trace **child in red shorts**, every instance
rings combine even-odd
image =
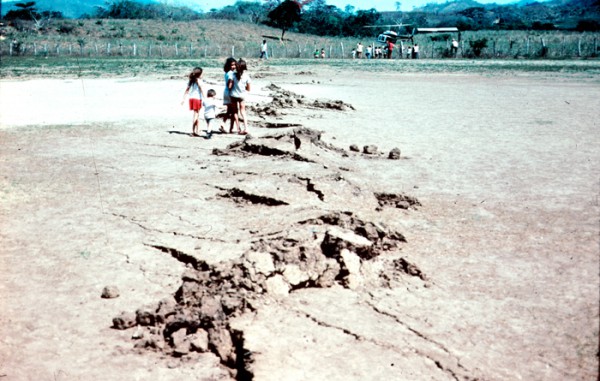
[[[199,112],[202,107],[202,101],[204,92],[202,88],[201,80],[203,69],[199,67],[195,67],[189,75],[189,78],[187,86],[183,96],[182,106],[186,98],[189,94],[189,107],[193,112],[192,136],[198,136]]]

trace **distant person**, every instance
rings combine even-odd
[[[322,48],[320,52],[320,58],[323,59],[325,58],[325,50]]]
[[[394,47],[394,43],[393,45],[392,41],[388,40],[387,43],[387,58],[390,59],[392,58],[393,51]]]
[[[358,42],[356,50],[357,58],[362,58],[363,48],[363,46],[361,42]]]
[[[270,58],[268,56],[268,47],[266,39],[265,41],[264,39],[261,45],[260,59],[264,58],[266,59]]]
[[[215,97],[217,92],[213,89],[209,89],[206,94],[207,96],[202,100],[204,100],[203,104],[204,108],[204,118],[206,122],[206,134],[205,138],[210,139],[212,135],[213,131],[213,126],[215,123],[217,116],[217,107]]]
[[[407,48],[407,52],[406,57],[407,59],[411,59],[412,57],[412,48],[413,50],[412,46],[408,46]]]
[[[451,44],[451,55],[456,58],[459,45],[457,40],[453,38]]]
[[[418,44],[414,44],[413,49],[413,58],[415,59],[419,59],[419,48]]]
[[[356,57],[356,50],[354,49],[352,49],[351,53],[352,59],[355,59]]]
[[[224,133],[225,131],[224,125],[225,125],[228,119],[233,121],[233,105],[231,101],[230,95],[229,82],[233,83],[233,78],[235,74],[237,62],[234,57],[230,57],[226,59],[223,69],[224,71],[224,77],[225,87],[223,95],[223,104],[226,108],[226,113],[223,119],[223,124],[220,128],[220,131]],[[230,129],[230,134],[232,131]]]
[[[198,136],[199,112],[202,107],[203,90],[202,87],[201,80],[203,69],[199,67],[195,67],[189,75],[188,81],[181,104],[184,104],[186,97],[188,97],[189,109],[193,111],[192,136]]]
[[[316,49],[314,53],[313,54],[314,58],[319,58],[319,53],[320,55],[319,49]]]
[[[367,46],[365,55],[367,59],[370,59],[372,56],[373,49],[371,45]]]
[[[247,118],[245,102],[247,95],[251,88],[251,79],[247,71],[247,65],[245,60],[241,59],[237,61],[236,70],[233,81],[231,84],[230,91],[231,100],[234,105],[234,118],[231,122],[230,133],[233,128],[233,124],[236,123],[238,134],[243,135],[247,134],[248,129],[247,126]],[[238,114],[238,109],[243,119],[244,130],[240,130],[240,124]]]

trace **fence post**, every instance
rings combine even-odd
[[[192,44],[193,43],[190,43],[189,48],[189,56],[191,57],[193,53]]]
[[[106,50],[107,55],[110,55],[111,53],[111,43],[109,43],[111,42],[107,43],[107,52]]]
[[[204,49],[204,56],[206,59],[207,55],[207,46],[205,46]]]
[[[33,43],[34,55],[35,57],[37,54],[37,46],[35,42]]]
[[[137,46],[134,42],[133,47],[133,56],[136,56],[137,54]]]
[[[176,42],[175,47],[175,55],[178,56],[178,45]]]
[[[149,44],[148,51],[148,57],[151,57],[152,53],[152,46],[153,45]]]
[[[342,58],[345,58],[345,55],[343,42],[340,42],[341,48],[341,52]]]
[[[542,47],[541,54],[542,57],[546,57],[547,53],[547,49],[544,38],[542,36],[541,39],[541,43]]]
[[[46,55],[47,57],[48,53],[48,49],[47,44],[44,44],[44,55]]]
[[[99,51],[98,46],[98,44],[96,43],[94,44],[95,48],[95,53],[97,57]]]
[[[530,47],[530,42],[529,35],[526,40],[526,56],[529,57]]]
[[[159,46],[160,54],[161,59],[163,56],[163,46],[162,44]]]
[[[581,55],[581,37],[579,37],[578,40],[578,52],[577,56],[580,57],[581,57],[582,53]]]
[[[235,57],[235,46],[232,46],[231,53],[231,57]]]

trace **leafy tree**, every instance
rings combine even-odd
[[[576,27],[576,30],[580,32],[586,32],[584,31],[592,32],[596,32],[600,31],[600,24],[598,21],[594,20],[585,19],[579,21]]]
[[[369,35],[372,33],[372,30],[363,27],[369,25],[373,25],[377,24],[380,20],[381,14],[374,9],[369,10],[360,10],[354,15],[348,15],[345,20],[344,24],[343,33],[344,36],[352,36],[361,37]]]
[[[143,4],[136,1],[128,0],[122,0],[108,4],[108,8],[99,8],[96,12],[95,18],[130,19],[160,19],[183,20],[191,20],[199,18],[197,13],[186,7],[175,7],[160,3],[155,3]]]
[[[221,19],[245,21],[245,22],[249,21],[253,23],[257,23],[261,22],[266,18],[267,10],[267,6],[255,1],[256,2],[244,1],[237,1],[234,5],[226,6],[219,10],[216,9],[212,9],[208,17],[215,19]]]
[[[36,9],[36,2],[26,2],[22,3],[16,3],[15,6],[19,9],[11,10],[5,15],[5,20],[13,20],[17,19],[24,20],[34,20],[40,16]]]
[[[341,35],[344,21],[343,13],[338,7],[327,5],[324,0],[315,0],[311,5],[308,10],[303,13],[301,21],[298,24],[298,31],[301,33],[313,34],[323,36],[336,36]]]
[[[544,23],[539,21],[536,21],[532,23],[531,29],[536,30],[552,30],[556,29],[554,25],[554,24],[548,22]]]
[[[302,6],[313,1],[310,0],[298,1],[294,0],[285,0],[268,13],[267,17],[268,21],[267,24],[282,29],[281,41],[283,40],[285,32],[301,20]]]

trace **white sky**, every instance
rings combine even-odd
[[[374,8],[378,11],[396,11],[396,0],[326,0],[327,5],[333,5],[343,10],[347,4],[354,6],[356,10],[363,9],[369,9]],[[205,12],[213,8],[219,9],[225,6],[235,4],[236,0],[187,0],[184,2],[199,4]],[[403,0],[398,2],[400,2],[402,11],[409,11],[416,7],[424,6],[429,3],[445,3],[447,0]],[[490,3],[505,4],[517,2],[515,0],[477,0],[479,3],[486,4]]]

